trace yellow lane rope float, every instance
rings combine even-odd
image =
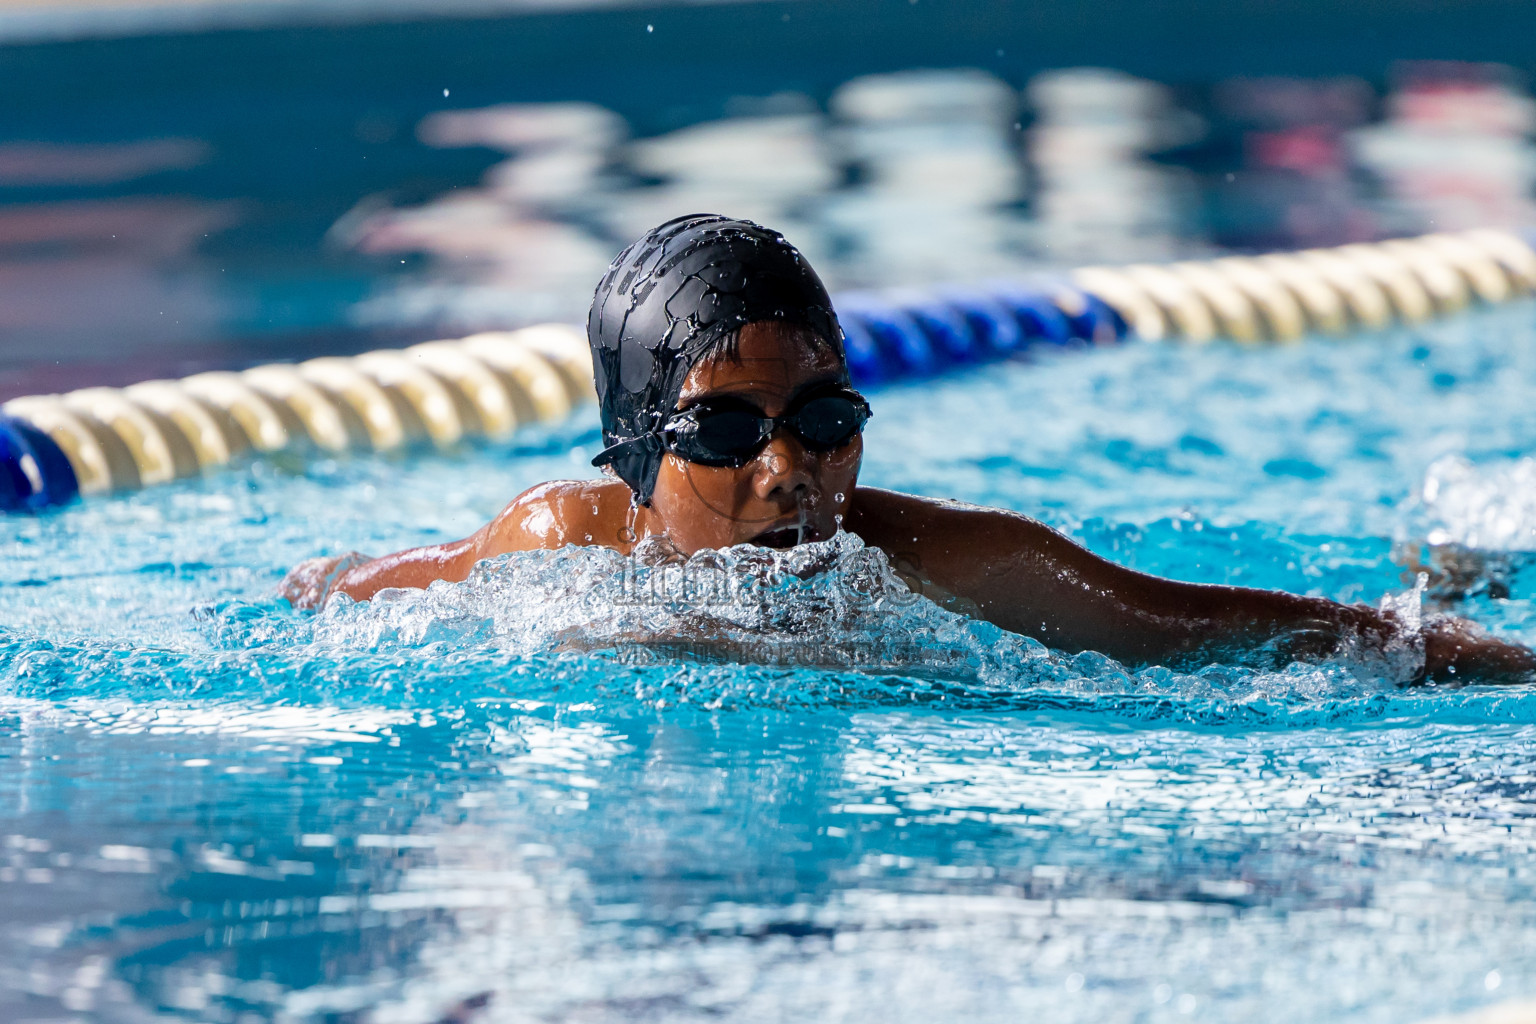
[[[23,421],[53,441],[73,470],[79,494],[96,494],[127,490],[197,475],[249,453],[313,450],[330,453],[401,450],[420,443],[447,449],[467,439],[507,440],[519,427],[562,420],[577,406],[592,399],[590,358],[583,333],[567,325],[544,325],[523,330],[482,334],[457,341],[430,342],[399,351],[383,350],[348,358],[318,358],[295,365],[271,364],[239,372],[206,372],[180,380],[149,381],[123,388],[88,388],[64,394],[15,398],[0,409],[12,421]]]
[[[1491,303],[1536,292],[1536,252],[1528,240],[1515,232],[1482,229],[1307,251],[1178,263],[1169,266],[1089,267],[1072,272],[1075,285],[1112,307],[1136,335],[1147,340],[1171,339],[1200,345],[1221,336],[1240,342],[1293,340],[1307,330],[1340,335],[1351,329],[1378,330],[1396,323],[1412,324],[1465,307],[1473,299]]]

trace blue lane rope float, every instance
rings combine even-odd
[[[570,325],[545,325],[344,358],[322,358],[134,385],[19,398],[0,406],[0,512],[37,512],[88,495],[116,492],[194,476],[253,454],[311,450],[331,453],[452,447],[468,440],[504,440],[526,425],[559,421],[593,398],[590,357],[583,331]],[[925,379],[948,369],[1005,359],[1038,347],[1110,345],[1132,339],[1204,344],[1222,337],[1241,344],[1292,343],[1310,334],[1336,335],[1406,323],[1536,292],[1536,232],[1525,235],[1488,229],[1298,252],[1119,267],[1083,267],[1068,274],[936,289],[843,294],[836,299],[852,377],[861,386]]]
[[[13,512],[37,511],[69,502],[79,494],[78,480],[69,459],[49,435],[23,420],[0,414],[0,511]]]

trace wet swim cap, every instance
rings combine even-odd
[[[826,288],[800,253],[779,234],[748,221],[701,213],[673,219],[649,232],[617,256],[597,288],[587,323],[605,445],[592,464],[609,465],[632,490],[638,504],[649,504],[661,462],[660,424],[674,411],[687,373],[727,335],[750,323],[771,320],[804,326],[842,353],[842,336]]]

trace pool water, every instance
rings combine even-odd
[[[682,567],[577,550],[489,562],[468,582],[300,616],[272,596],[286,567],[313,553],[389,549],[466,534],[533,482],[585,474],[598,438],[592,413],[560,430],[446,457],[257,464],[211,478],[0,523],[0,1019],[254,1022],[625,1021],[1412,1021],[1536,994],[1536,692],[1523,686],[1400,687],[1379,663],[1129,670],[1097,655],[1066,655],[917,601],[852,537],[784,556],[739,551]],[[1279,348],[1137,346],[1060,353],[874,394],[863,482],[1026,510],[1109,557],[1154,573],[1418,607],[1393,547],[1453,543],[1486,572],[1439,602],[1514,640],[1536,641],[1528,560],[1536,548],[1536,309],[1525,303],[1401,333]]]

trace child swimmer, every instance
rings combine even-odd
[[[541,483],[518,496],[491,522],[466,539],[370,559],[356,554],[301,562],[285,579],[282,593],[298,608],[314,608],[336,592],[364,601],[384,589],[463,580],[478,561],[508,552],[600,544],[628,555],[642,539],[660,538],[684,555],[745,543],[778,548],[831,538],[841,526],[884,551],[896,571],[927,597],[1063,651],[1099,651],[1129,665],[1194,666],[1263,647],[1273,660],[1326,657],[1352,647],[1369,652],[1422,643],[1424,679],[1536,680],[1536,653],[1486,636],[1468,621],[1445,617],[1426,622],[1415,637],[1391,612],[1278,592],[1177,582],[1142,574],[1096,556],[1028,515],[856,485],[869,406],[851,387],[839,329],[828,294],[815,272],[781,235],[746,221],[696,214],[673,220],[651,231],[617,257],[597,288],[587,325],[606,448],[594,459],[610,479]]]

